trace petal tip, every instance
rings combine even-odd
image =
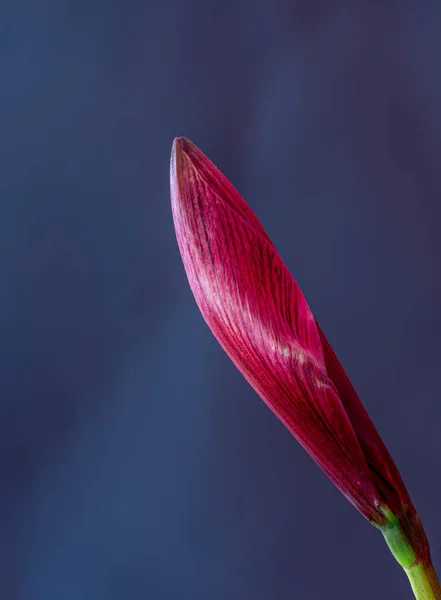
[[[183,153],[187,152],[193,148],[194,148],[194,144],[186,138],[181,136],[176,136],[173,141],[171,155],[171,173],[175,178],[178,174],[178,168],[180,165],[183,157]]]
[[[178,136],[174,138],[173,143],[173,149],[175,152],[180,150],[183,151],[189,150],[190,148],[194,147],[194,144],[187,138],[183,136]]]

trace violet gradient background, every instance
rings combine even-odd
[[[441,407],[440,403],[441,205],[441,10],[439,2],[287,0],[248,1],[54,0],[43,3],[8,0],[1,5],[0,46],[0,262],[0,596],[2,600],[303,600],[412,598],[410,588],[379,534],[343,498],[242,379],[206,327],[189,290],[173,231],[168,184],[169,158],[173,137],[184,134],[202,148],[236,185],[263,222],[318,317],[397,462],[428,531],[435,563],[441,575]]]

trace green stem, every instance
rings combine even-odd
[[[426,565],[418,564],[405,570],[410,582],[412,589],[417,600],[441,600],[441,587],[432,564]]]
[[[380,528],[391,551],[398,562],[404,569],[412,587],[416,600],[441,600],[441,587],[430,558],[430,552],[428,542],[420,518],[413,508],[410,508],[397,518],[388,508],[383,506],[382,510],[387,520],[386,524]]]

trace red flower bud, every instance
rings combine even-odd
[[[381,527],[387,523],[387,509],[397,516],[414,510],[397,468],[330,345],[313,316],[305,298],[258,219],[237,191],[211,161],[193,144],[184,138],[174,140],[171,161],[171,191],[173,218],[179,247],[192,292],[207,324],[226,352],[254,389],[340,490],[368,520]]]

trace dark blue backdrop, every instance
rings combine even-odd
[[[412,598],[409,586],[378,533],[342,497],[243,380],[205,326],[189,290],[174,236],[168,188],[169,153],[175,135],[189,136],[220,166],[258,214],[308,299],[397,462],[428,531],[435,563],[441,573],[441,407],[440,402],[441,194],[441,8],[437,1],[203,0],[154,2],[147,0],[71,0],[36,3],[24,0],[4,0],[0,22],[0,354],[0,587],[2,600],[284,600]]]

